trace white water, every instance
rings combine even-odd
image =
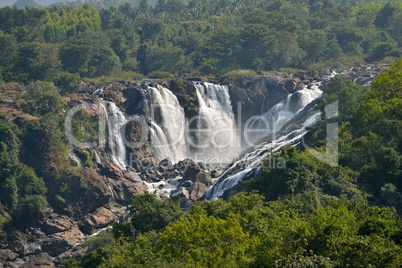
[[[216,179],[214,181],[214,185],[209,188],[205,196],[209,200],[214,200],[221,196],[227,190],[233,187],[243,180],[244,177],[252,172],[254,173],[258,172],[258,168],[260,164],[264,160],[273,152],[277,151],[284,146],[293,145],[303,137],[307,132],[305,128],[317,122],[320,116],[320,113],[315,113],[307,118],[300,128],[282,136],[278,139],[268,143],[262,144],[257,148],[249,153],[245,154],[240,160],[236,161],[228,168]],[[245,168],[234,174],[228,175],[235,171],[237,166],[243,163],[247,163]],[[279,166],[272,166],[269,168],[284,168],[278,165]]]
[[[127,121],[121,110],[112,102],[107,102],[108,109],[101,103],[100,104],[104,112],[107,125],[108,133],[108,143],[110,150],[110,157],[113,163],[122,169],[126,169],[126,150],[123,138],[125,137],[125,133],[123,133],[124,127],[126,125]],[[108,110],[112,114],[109,116]]]
[[[81,163],[80,159],[77,156],[72,150],[69,150],[68,153],[69,156],[72,161],[76,163],[77,167],[81,167],[82,166]]]
[[[274,133],[282,129],[283,126],[293,118],[301,111],[310,103],[314,100],[322,96],[322,92],[319,88],[320,83],[315,83],[308,87],[306,86],[305,88],[292,94],[289,94],[285,100],[283,100],[275,105],[266,112],[252,120],[247,127],[252,129],[259,130],[251,133],[251,135],[248,135],[248,145],[254,144],[255,142],[271,133]]]
[[[157,88],[153,87],[147,87],[151,94],[145,94],[145,97],[151,98],[151,100],[145,99],[145,107],[147,115],[151,117],[152,121],[150,130],[152,143],[152,147],[155,153],[155,156],[161,159],[169,157],[174,163],[184,159],[188,156],[186,142],[184,137],[186,129],[186,121],[183,108],[180,105],[175,95],[168,89],[158,85]]]
[[[199,104],[199,112],[197,124],[197,129],[190,131],[194,133],[192,142],[192,146],[198,154],[200,154],[205,159],[196,159],[204,162],[208,162],[207,159],[223,157],[229,158],[231,159],[238,150],[237,149],[239,146],[237,130],[229,94],[227,86],[217,85],[206,82],[202,84],[195,84],[197,97]]]
[[[162,181],[153,183],[148,183],[144,181],[144,182],[147,187],[147,191],[157,196],[158,197],[164,197],[166,198],[170,197],[170,193],[178,187],[179,181],[183,178],[179,177],[166,181]]]

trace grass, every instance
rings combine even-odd
[[[143,75],[135,72],[122,72],[113,76],[106,76],[91,78],[83,78],[84,83],[92,83],[99,84],[111,82],[127,81],[131,81],[140,80],[143,78]]]
[[[222,75],[222,78],[232,77],[235,78],[242,77],[253,78],[257,77],[257,73],[253,70],[240,69],[236,70],[229,71]]]

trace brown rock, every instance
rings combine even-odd
[[[207,186],[211,185],[212,183],[212,179],[211,175],[206,173],[205,171],[203,171],[199,172],[196,176],[196,179],[197,181],[202,183],[206,185]]]
[[[107,209],[104,207],[99,207],[94,213],[84,216],[83,219],[79,222],[79,226],[81,230],[85,233],[89,233],[90,234],[94,233],[97,229],[103,228],[109,225],[118,221],[118,217],[111,211]]]
[[[37,255],[28,257],[28,259],[25,263],[20,266],[20,268],[35,268],[39,267],[44,268],[53,268],[56,266],[53,264],[53,260],[52,258],[49,254],[45,253],[42,253]]]
[[[195,201],[202,197],[206,192],[207,190],[206,186],[202,183],[197,181],[194,184],[189,187],[188,191],[190,196],[189,196],[191,200]]]
[[[61,238],[55,237],[51,237],[53,238],[46,238],[41,241],[41,250],[45,252],[52,256],[56,256],[66,251],[71,248],[71,246],[67,240]]]
[[[48,235],[69,230],[72,226],[73,225],[71,221],[67,216],[63,215],[59,215],[55,213],[52,213],[47,220],[43,223],[42,228],[44,232]]]
[[[82,242],[82,241],[85,237],[85,235],[79,230],[78,226],[74,226],[69,230],[67,231],[54,234],[55,237],[58,237],[63,239],[67,241],[70,246],[73,246],[77,244],[78,243]]]
[[[159,162],[159,159],[154,157],[147,157],[149,158],[144,158],[142,161],[142,168],[144,168],[144,169],[157,166]]]
[[[0,263],[3,263],[7,261],[11,261],[15,260],[17,256],[18,255],[14,253],[14,252],[9,249],[1,249],[0,252]]]

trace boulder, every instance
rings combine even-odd
[[[95,233],[97,229],[100,229],[108,226],[109,225],[118,221],[118,217],[111,211],[107,209],[104,207],[99,207],[94,213],[84,216],[79,222],[79,226],[80,228],[84,233],[91,234]]]
[[[145,192],[147,188],[145,184],[137,174],[130,172],[126,172],[128,173],[124,173],[124,177],[117,180],[107,179],[108,187],[109,185],[110,190],[113,194],[112,198],[118,203],[127,204],[131,203],[131,199]]]
[[[189,194],[186,188],[182,187],[180,187],[170,193],[170,197],[172,200],[183,199],[189,199]]]
[[[263,107],[263,112],[266,112],[276,104],[283,100],[287,98],[288,94],[289,94],[284,87],[280,87],[273,92],[264,100]]]
[[[74,218],[78,218],[91,212],[103,205],[108,203],[111,197],[111,194],[109,190],[105,185],[105,180],[94,168],[82,168],[79,175],[70,174],[57,182],[60,184],[64,183],[68,186],[66,192],[61,194],[58,187],[49,187],[49,196],[54,196],[58,194],[65,198],[65,203],[57,202],[52,202],[52,206],[57,213],[64,214]]]
[[[70,246],[74,246],[78,243],[82,242],[85,237],[85,235],[79,230],[78,226],[73,226],[70,230],[54,234],[54,236],[62,239],[66,240]]]
[[[53,238],[46,238],[41,241],[41,245],[42,251],[47,253],[52,256],[56,256],[66,251],[71,248],[71,246],[67,240],[61,238],[55,237],[51,237]]]
[[[201,170],[200,166],[192,160],[190,159],[186,159],[185,162],[185,169],[183,173],[184,176],[183,180],[185,178],[190,178],[190,179],[194,178],[194,180],[196,176]]]
[[[112,179],[117,180],[122,177],[123,177],[123,173],[121,169],[118,167],[112,164],[110,164],[102,168],[102,169],[100,173],[105,176]]]
[[[198,182],[200,182],[207,186],[210,186],[212,183],[212,179],[211,175],[206,173],[205,171],[203,171],[199,172],[196,176],[197,183]]]
[[[0,249],[0,263],[3,263],[7,261],[13,261],[17,258],[17,254],[16,254],[12,251],[9,249]]]
[[[67,216],[63,215],[59,215],[55,213],[51,213],[48,219],[43,223],[42,228],[46,235],[48,235],[52,234],[69,230],[72,226],[73,224],[69,218]]]
[[[14,241],[8,245],[8,249],[9,249],[14,252],[20,256],[23,256],[37,254],[41,252],[41,245],[38,243],[27,243],[26,241],[22,240],[16,240]]]
[[[154,157],[147,157],[149,158],[144,158],[142,161],[142,169],[145,169],[157,166],[159,162],[159,159]]]
[[[189,194],[189,199],[192,199],[190,200],[195,201],[202,197],[206,192],[207,191],[207,187],[202,183],[197,181],[192,185],[190,186],[188,190]]]
[[[2,266],[1,262],[0,264],[0,268],[4,267],[6,268],[20,268],[25,262],[25,261],[19,258],[18,258],[13,261],[14,262],[8,262],[4,264],[6,265]]]
[[[296,81],[292,79],[289,79],[285,81],[284,86],[285,90],[290,93],[294,93],[296,91],[296,87],[297,85]]]
[[[171,168],[172,166],[172,159],[171,161],[169,157],[167,158],[166,158],[159,162],[159,166],[162,167]]]
[[[28,257],[28,259],[25,263],[20,266],[20,268],[34,268],[38,267],[45,268],[54,268],[55,266],[53,263],[53,259],[49,254],[45,253],[42,253],[37,255]]]
[[[220,174],[217,170],[213,170],[213,172],[212,170],[210,174],[212,178],[217,178],[221,175]]]

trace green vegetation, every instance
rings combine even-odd
[[[184,1],[176,0],[162,1],[152,4],[145,1],[89,1],[81,6],[76,4],[43,8],[16,9],[7,7],[0,9],[0,79],[6,82],[17,81],[25,84],[38,80],[54,81],[66,93],[76,92],[77,88],[73,81],[78,79],[68,74],[79,74],[82,78],[105,77],[116,77],[121,72],[135,72],[153,78],[166,78],[174,74],[238,76],[243,74],[242,70],[250,70],[243,75],[250,76],[260,72],[272,70],[310,70],[327,71],[329,67],[351,66],[356,64],[398,58],[401,54],[398,48],[402,46],[402,32],[399,27],[402,20],[402,4],[398,0],[385,4],[380,1],[293,1],[289,0],[261,1]],[[88,4],[93,4],[98,10]]]
[[[77,193],[96,191],[87,182],[99,175],[94,168],[94,154],[85,150],[76,152],[85,168],[79,169],[68,160],[68,144],[63,130],[68,100],[74,100],[81,88],[81,82],[93,83],[150,78],[181,77],[172,82],[179,93],[186,75],[252,78],[265,71],[278,70],[289,72],[298,70],[327,72],[330,68],[384,60],[391,62],[401,56],[402,38],[402,5],[400,1],[335,1],[251,0],[199,1],[159,0],[153,5],[144,0],[132,5],[119,1],[91,1],[98,9],[88,4],[81,5],[18,9],[8,7],[0,9],[0,109],[0,240],[4,241],[8,228],[26,229],[34,224],[42,209],[50,204],[56,212],[63,213]],[[178,203],[146,194],[134,199],[130,208],[130,221],[114,225],[112,230],[86,243],[93,249],[80,260],[65,261],[68,267],[402,267],[402,184],[400,180],[402,176],[402,61],[397,61],[373,81],[371,87],[363,88],[339,77],[333,78],[327,87],[321,109],[335,101],[339,101],[339,117],[328,119],[310,130],[304,141],[313,148],[324,153],[326,141],[326,123],[339,122],[339,166],[330,166],[316,158],[302,147],[284,148],[272,156],[286,159],[286,169],[270,169],[263,166],[261,175],[238,185],[244,192],[233,194],[225,200],[199,203],[183,213]],[[94,115],[81,111],[72,120],[72,132],[80,141],[93,141],[98,138],[98,124]],[[188,95],[179,97],[182,104],[189,101]]]
[[[157,200],[154,195],[147,194],[135,198],[130,209],[131,221],[115,225],[113,229],[114,240],[110,245],[88,253],[79,261],[70,261],[67,267],[86,267],[90,263],[100,267],[341,267],[398,267],[402,265],[402,187],[400,180],[402,172],[401,95],[402,61],[398,61],[372,81],[372,87],[362,88],[351,81],[336,77],[328,84],[322,106],[339,100],[339,124],[340,166],[331,166],[316,158],[301,146],[284,148],[272,156],[286,159],[286,169],[271,169],[269,163],[262,164],[262,175],[241,183],[239,189],[247,190],[230,196],[225,200],[198,203],[190,208],[186,215],[182,215],[177,204],[169,200]],[[305,139],[306,144],[324,152],[326,124],[333,122],[331,118],[312,128]]]

